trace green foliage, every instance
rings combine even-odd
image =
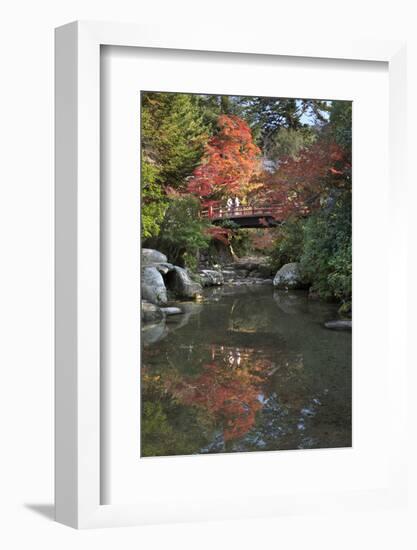
[[[352,135],[352,101],[333,101],[331,109],[329,123],[329,127],[330,133],[337,143],[347,152],[351,153]]]
[[[351,239],[340,239],[338,250],[329,262],[329,266],[333,272],[329,276],[329,285],[334,295],[342,304],[340,309],[341,313],[349,313],[351,309],[352,283],[352,252]]]
[[[276,231],[276,236],[275,245],[270,256],[271,260],[270,261],[272,267],[276,270],[280,269],[283,265],[287,263],[300,261],[301,256],[303,252],[304,240],[304,221],[296,218],[293,218],[288,220],[280,227]]]
[[[159,232],[160,225],[163,219],[168,202],[162,187],[157,181],[158,175],[158,168],[142,158],[142,183],[141,190],[142,206],[141,210],[142,238],[145,239],[157,235]]]
[[[351,284],[352,262],[351,233],[351,195],[346,192],[331,204],[311,216],[305,225],[303,251],[301,258],[301,267],[303,272],[312,283],[312,290],[324,299],[335,298],[341,302],[346,312],[350,307],[352,288]]]
[[[310,128],[302,128],[297,130],[290,128],[281,128],[276,134],[273,139],[269,151],[269,157],[272,159],[279,159],[283,157],[289,157],[296,158],[301,149],[302,149],[311,145],[316,140],[317,134]]]
[[[167,254],[171,262],[187,266],[192,270],[197,267],[197,256],[199,250],[207,248],[210,240],[206,233],[208,225],[199,215],[200,205],[199,201],[194,197],[190,195],[171,199],[162,223],[158,241],[158,249]]]
[[[194,96],[187,94],[166,93],[144,92],[142,96],[142,151],[145,157],[153,161],[158,167],[158,179],[163,185],[178,189],[185,189],[185,179],[191,174],[201,158],[208,134]]]

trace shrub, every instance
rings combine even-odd
[[[276,230],[276,238],[275,245],[271,253],[271,259],[270,261],[272,269],[277,270],[287,263],[300,261],[301,256],[303,252],[304,232],[304,221],[296,218],[291,218]]]
[[[351,226],[351,198],[348,192],[333,201],[333,203],[311,216],[305,225],[304,232],[303,252],[301,256],[301,269],[312,283],[312,290],[321,297],[327,299],[335,298],[342,302],[342,311],[346,312],[350,310],[352,287],[351,283],[352,263]]]
[[[197,267],[198,261],[198,253],[200,249],[207,249],[210,238],[206,233],[207,223],[199,217],[200,204],[198,200],[191,196],[182,196],[170,199],[169,205],[166,211],[162,222],[157,245],[158,249],[165,253],[171,262],[186,266],[193,270]]]

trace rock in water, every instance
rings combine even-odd
[[[300,271],[299,264],[295,262],[286,264],[277,272],[273,281],[274,286],[279,289],[301,289],[306,288],[305,282],[302,279]]]
[[[186,270],[175,265],[173,271],[169,275],[169,289],[175,293],[177,297],[182,298],[194,298],[202,292],[202,286],[198,283],[191,280]]]
[[[162,309],[155,305],[142,299],[141,308],[141,318],[144,323],[158,323],[164,319],[164,314]]]
[[[163,305],[167,303],[167,293],[163,278],[155,266],[149,266],[142,269],[142,279],[141,283],[142,299],[147,301],[155,305]]]
[[[325,323],[325,327],[332,330],[352,330],[352,321],[350,320],[333,320],[335,321],[330,321]]]
[[[222,272],[213,270],[209,270],[203,269],[205,270],[201,270],[199,274],[201,279],[202,284],[204,287],[215,286],[219,286],[223,284],[224,280]]]
[[[180,308],[176,307],[163,307],[165,308],[161,308],[161,311],[166,314],[165,315],[169,316],[173,315],[182,314],[183,312]]]
[[[143,266],[150,265],[158,263],[166,263],[167,261],[167,256],[162,253],[156,250],[152,249],[142,248],[141,252],[142,264]]]

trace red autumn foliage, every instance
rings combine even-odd
[[[218,131],[207,143],[201,164],[197,167],[188,185],[188,190],[203,199],[218,198],[240,193],[241,189],[248,184],[259,164],[258,158],[260,154],[260,150],[253,141],[251,130],[245,121],[234,115],[221,115],[218,120]]]
[[[262,202],[281,203],[284,217],[292,215],[305,215],[320,205],[320,199],[331,188],[342,188],[348,184],[351,167],[351,162],[342,148],[335,143],[322,139],[300,152],[297,158],[286,158],[281,160],[278,170],[274,173],[265,173]]]
[[[206,234],[210,236],[210,237],[223,243],[226,245],[230,244],[229,243],[229,237],[231,236],[232,232],[231,230],[220,226],[211,225],[205,230]]]

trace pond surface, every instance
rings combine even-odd
[[[186,302],[179,305],[186,313],[168,318],[166,323],[146,327],[141,334],[143,343],[141,382],[142,407],[141,432],[141,456],[158,456],[190,454],[343,447],[351,447],[351,333],[324,329],[323,322],[337,318],[337,306],[308,299],[305,292],[273,290],[271,285],[259,286],[228,286],[206,289],[201,303]]]

